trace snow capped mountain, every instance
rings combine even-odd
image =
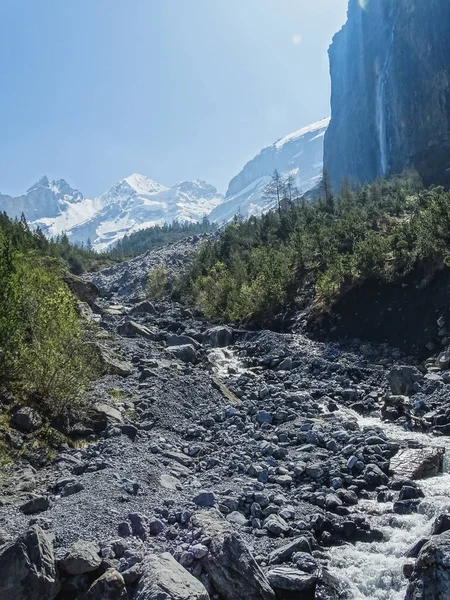
[[[73,243],[85,243],[89,238],[96,250],[103,250],[111,246],[125,235],[137,230],[174,221],[197,222],[207,215],[224,199],[213,186],[201,181],[178,183],[170,189],[140,174],[133,174],[115,184],[109,191],[94,199],[87,199],[78,191],[71,188],[64,180],[50,181],[45,176],[21,196],[16,198],[0,194],[0,211],[6,211],[10,216],[19,218],[23,212],[31,226],[39,226],[47,236],[55,236],[66,232]]]
[[[181,221],[196,222],[208,215],[224,199],[214,187],[201,181],[179,183],[171,188],[167,188],[141,175],[135,174],[117,183],[109,192],[99,197],[99,209],[95,215],[71,228],[69,233],[72,242],[82,242],[90,238],[96,250],[104,250],[129,233],[145,228],[172,222],[176,220]]]
[[[264,188],[276,168],[283,175],[291,173],[295,176],[299,189],[305,192],[314,187],[321,177],[323,160],[323,138],[330,119],[324,119],[289,135],[265,148],[242,169],[231,181],[225,199],[212,185],[200,180],[179,183],[169,188],[139,174],[133,174],[119,181],[107,192],[93,199],[86,198],[63,179],[51,181],[45,176],[18,198],[0,194],[0,209],[12,217],[20,218],[22,212],[31,226],[39,226],[47,236],[55,236],[66,232],[73,243],[86,243],[89,239],[96,250],[105,250],[113,245],[124,236],[140,229],[180,221],[196,222],[206,216],[220,224],[228,222],[237,214],[244,216],[259,214],[273,208],[263,197]]]
[[[264,193],[264,188],[270,180],[272,173],[276,169],[283,175],[291,174],[295,176],[298,188],[304,193],[316,185],[322,176],[323,160],[323,139],[330,120],[326,118],[284,137],[261,151],[257,156],[247,163],[241,172],[231,180],[226,196],[225,202],[221,203],[210,215],[210,220],[222,223],[231,220],[237,213],[244,217],[261,214],[272,208],[263,197]]]

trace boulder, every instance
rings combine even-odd
[[[143,563],[143,573],[134,596],[134,600],[209,600],[209,595],[201,582],[196,579],[187,571],[167,552],[159,556],[155,555],[149,555]]]
[[[293,554],[299,552],[305,552],[310,553],[311,551],[310,543],[306,537],[302,536],[293,540],[293,541],[286,545],[280,547],[273,551],[269,556],[269,564],[280,564],[289,561]]]
[[[232,345],[233,341],[233,331],[228,327],[219,326],[208,329],[203,335],[204,342],[214,347],[224,347]]]
[[[39,526],[35,525],[16,541],[5,545],[0,548],[0,598],[6,600],[53,600],[59,592],[60,586],[57,573],[53,549],[51,544],[44,532]]]
[[[420,552],[413,571],[410,577],[410,583],[407,590],[405,600],[448,600],[450,597],[450,531],[439,535],[433,536],[422,548]]]
[[[93,571],[94,571],[100,566],[102,561],[99,555],[99,548],[96,543],[82,540],[79,540],[72,545],[61,560],[59,562],[59,566],[61,570],[70,575],[79,575]]]
[[[193,498],[193,500],[198,507],[213,507],[216,502],[216,498],[213,492],[202,491]]]
[[[423,379],[423,375],[417,368],[409,366],[395,366],[390,372],[388,376],[388,381],[393,395],[399,395],[409,396],[414,390],[414,384],[419,380]]]
[[[444,370],[448,370],[450,367],[450,348],[448,348],[440,354],[439,355],[435,363],[438,368],[444,371]]]
[[[35,430],[39,428],[42,424],[42,420],[39,414],[35,410],[30,407],[22,407],[15,413],[13,418],[15,426],[22,431],[26,432],[30,432]]]
[[[317,582],[317,576],[310,574],[288,567],[277,567],[267,572],[267,578],[274,591],[307,592],[314,593]]]
[[[85,303],[92,307],[94,306],[96,300],[100,294],[98,287],[91,282],[88,282],[77,276],[69,273],[67,273],[64,278],[65,282],[71,291],[80,301]]]
[[[132,364],[121,357],[110,349],[99,344],[95,344],[94,347],[101,369],[104,374],[115,375],[127,377],[133,374],[133,368]]]
[[[51,505],[49,498],[46,496],[34,494],[25,502],[19,508],[25,515],[34,514],[46,511]]]
[[[128,337],[132,338],[137,337],[143,337],[152,341],[159,341],[161,337],[159,330],[155,328],[151,328],[133,321],[127,321],[119,326],[117,330],[119,334],[124,337]]]
[[[278,537],[281,535],[285,535],[289,532],[290,528],[286,521],[281,517],[275,514],[271,514],[264,520],[263,526],[267,531],[273,535]]]
[[[98,403],[88,408],[84,417],[84,424],[91,428],[98,433],[105,430],[110,424],[118,424],[123,422],[122,415],[120,411],[106,403]]]
[[[432,535],[439,535],[450,530],[450,514],[446,513],[443,513],[436,518],[432,526],[432,530],[431,531]]]
[[[201,344],[193,338],[187,335],[171,335],[166,341],[167,346],[169,347],[187,345],[191,345],[197,350],[201,348]]]
[[[153,315],[157,313],[157,311],[153,303],[149,301],[143,301],[134,306],[130,312],[130,314],[151,314]]]
[[[197,362],[197,354],[194,346],[188,344],[184,344],[186,345],[172,346],[168,350],[172,355],[180,360],[185,363],[189,363],[196,364]]]
[[[215,510],[198,512],[193,518],[193,525],[203,530],[203,535],[211,539],[208,555],[202,559],[201,563],[213,586],[222,600],[240,600],[244,597],[248,600],[275,600],[275,595],[264,574],[256,562],[253,556],[241,537],[235,532],[230,524]]]
[[[443,457],[445,452],[445,448],[438,448],[430,447],[426,448],[414,449],[410,448],[401,450],[390,460],[390,468],[396,477],[403,479],[419,480],[423,478],[437,475],[442,471],[443,465]]]
[[[92,584],[82,600],[128,600],[128,595],[124,579],[120,573],[114,569],[108,569],[105,573]]]

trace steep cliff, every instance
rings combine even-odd
[[[447,0],[349,0],[347,23],[334,38],[329,51],[332,88],[331,103],[332,118],[324,141],[324,165],[336,189],[344,178],[364,182],[408,168],[416,168],[427,185],[432,183],[450,185],[450,5]]]

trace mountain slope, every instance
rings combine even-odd
[[[261,151],[257,156],[247,163],[241,172],[230,181],[225,202],[218,206],[210,215],[211,221],[224,222],[229,221],[234,215],[239,214],[245,217],[264,212],[273,207],[263,197],[263,190],[275,168],[283,175],[290,173],[295,175],[298,188],[304,192],[312,188],[318,181],[322,175],[323,155],[323,139],[329,122],[328,118],[310,125],[279,140]]]

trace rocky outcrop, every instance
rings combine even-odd
[[[390,466],[396,477],[415,480],[437,475],[442,472],[444,452],[444,448],[421,448],[419,449],[405,449],[398,452],[391,460]]]
[[[410,583],[405,600],[447,600],[450,596],[450,531],[441,535],[433,536],[428,543],[423,546],[410,579]]]
[[[34,525],[30,530],[13,543],[8,544],[0,549],[0,598],[10,600],[52,600],[57,594],[60,588],[52,545],[41,528]]]
[[[275,595],[266,578],[242,539],[223,518],[217,511],[211,510],[198,513],[194,519],[195,526],[201,528],[206,536],[212,539],[209,552],[202,562],[203,566],[212,584],[223,600],[241,600],[244,592],[246,600],[275,600]]]
[[[448,24],[450,20],[450,4],[441,0],[380,0],[363,3],[359,0],[350,0],[347,23],[335,37],[329,51],[332,88],[331,102],[332,118],[325,137],[324,150],[324,167],[330,176],[334,187],[338,187],[343,178],[364,182],[409,168],[416,168],[426,184],[450,184],[450,76]]]

